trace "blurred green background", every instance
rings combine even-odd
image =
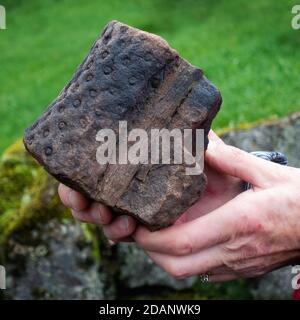
[[[24,129],[39,115],[56,96],[70,78],[76,68],[88,52],[92,44],[108,21],[116,19],[142,29],[161,35],[184,57],[194,64],[204,69],[206,75],[221,91],[224,101],[223,107],[214,123],[214,128],[235,127],[242,124],[285,115],[299,109],[300,31],[291,29],[292,7],[295,1],[285,0],[200,0],[196,1],[188,0],[133,0],[129,1],[119,0],[104,1],[96,0],[81,1],[77,0],[6,0],[1,3],[7,9],[7,30],[0,30],[0,152],[22,134]]]

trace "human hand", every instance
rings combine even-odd
[[[96,202],[91,202],[80,193],[62,184],[60,184],[58,188],[58,193],[63,204],[67,207],[71,209],[72,214],[74,218],[82,222],[84,222],[98,225],[103,227],[103,231],[109,240],[110,243],[113,244],[117,241],[132,241],[130,236],[134,231],[136,227],[137,223],[135,219],[129,216],[123,215],[114,217],[110,209],[104,205],[100,203]]]
[[[91,223],[101,225],[106,236],[111,242],[124,241],[132,241],[131,235],[133,234],[138,224],[136,220],[129,216],[120,216],[114,217],[109,209],[105,206],[99,203],[94,202],[90,202],[81,194],[61,184],[58,191],[61,199],[64,205],[72,209],[72,213],[75,218],[83,222]],[[236,196],[241,190],[241,180],[237,178],[227,175],[207,165],[205,167],[205,172],[208,178],[208,184],[203,196],[190,208],[184,213],[180,217],[175,224],[181,224],[195,219],[213,210],[227,202]]]
[[[253,188],[237,195],[231,200],[223,202],[222,196],[216,197],[213,202],[220,200],[219,205],[214,206],[208,198],[212,211],[208,214],[202,215],[202,199],[195,206],[194,219],[154,232],[149,232],[146,228],[139,226],[134,233],[133,237],[137,244],[144,249],[153,260],[175,278],[183,278],[194,275],[206,273],[210,274],[209,281],[226,281],[238,278],[258,276],[281,266],[286,265],[300,259],[300,204],[298,200],[300,196],[300,170],[295,168],[281,166],[256,157],[236,148],[226,145],[214,134],[210,132],[210,141],[206,155],[206,161],[215,172],[222,172],[226,175],[252,183]],[[224,192],[228,186],[219,186]],[[204,202],[204,212],[206,206]]]

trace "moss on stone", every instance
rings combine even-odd
[[[47,219],[51,216],[61,217],[66,215],[67,211],[60,202],[57,195],[57,182],[44,171],[44,169],[37,164],[26,151],[21,140],[19,140],[5,151],[0,160],[0,243],[4,243],[12,233],[23,228],[31,227],[32,223]]]
[[[92,248],[92,255],[95,260],[95,261],[100,262],[101,258],[101,253],[99,244],[99,240],[100,236],[99,235],[100,231],[98,227],[95,225],[82,223],[81,226],[83,233],[85,237],[85,241],[89,242],[91,244]]]

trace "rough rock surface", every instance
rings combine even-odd
[[[196,281],[197,277],[192,277],[181,280],[177,280],[169,275],[159,267],[138,247],[134,245],[125,243],[120,243],[117,248],[118,261],[121,265],[119,279],[120,283],[130,289],[158,287],[165,287],[179,290],[191,288]]]
[[[260,300],[273,300],[271,299],[280,300],[290,300],[293,295],[293,291],[291,283],[292,283],[292,278],[296,275],[292,273],[292,266],[286,266],[288,267],[281,268],[268,274],[256,279],[253,279],[249,286],[250,289],[254,298]]]
[[[9,240],[5,247],[6,258],[3,262],[0,258],[0,264],[5,265],[7,276],[7,289],[3,293],[3,299],[92,299],[98,300],[119,298],[130,297],[135,293],[130,290],[136,290],[140,293],[157,295],[155,288],[163,288],[168,291],[190,289],[196,281],[196,277],[177,281],[152,262],[141,249],[131,244],[120,244],[114,248],[110,248],[103,242],[98,252],[99,258],[95,257],[97,248],[93,248],[93,240],[86,236],[85,225],[76,222],[72,219],[59,220],[51,217],[46,223],[37,223],[30,231],[22,232],[16,232]],[[120,292],[116,291],[114,287],[118,287]]]
[[[268,124],[263,124],[250,129],[245,130],[231,131],[221,137],[226,141],[226,143],[236,146],[248,152],[260,150],[267,151],[278,151],[283,153],[287,156],[289,165],[296,167],[300,167],[300,141],[299,137],[300,133],[300,113],[296,113],[288,117],[277,121],[274,121]]]
[[[100,272],[99,264],[93,256],[91,243],[85,238],[84,233],[80,225],[69,220],[61,221],[54,219],[46,223],[38,224],[31,231],[26,234],[26,240],[22,239],[17,236],[13,237],[8,241],[6,249],[7,257],[4,263],[6,267],[7,279],[7,289],[5,292],[5,298],[20,299],[98,299],[111,298],[104,293],[104,280],[106,275]]]
[[[100,165],[96,160],[96,151],[100,144],[95,140],[98,130],[109,127],[117,133],[120,120],[127,121],[128,131],[134,128],[151,129],[172,128],[202,128],[208,133],[212,121],[220,107],[221,101],[220,93],[203,75],[202,71],[194,67],[182,58],[161,38],[115,21],[107,25],[100,38],[96,41],[89,54],[77,70],[71,81],[39,120],[26,130],[24,141],[27,150],[57,179],[93,199],[109,206],[116,212],[132,215],[153,230],[169,225],[177,219],[179,215],[200,197],[206,187],[206,178],[204,173],[192,176],[185,173],[185,165],[136,165],[132,164]]]

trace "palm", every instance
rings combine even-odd
[[[177,223],[181,223],[195,219],[207,213],[208,213],[234,198],[238,194],[241,192],[242,185],[241,187],[242,182],[240,179],[223,174],[210,167],[206,163],[204,170],[207,176],[208,180],[208,184],[203,196],[190,208],[180,217]]]

